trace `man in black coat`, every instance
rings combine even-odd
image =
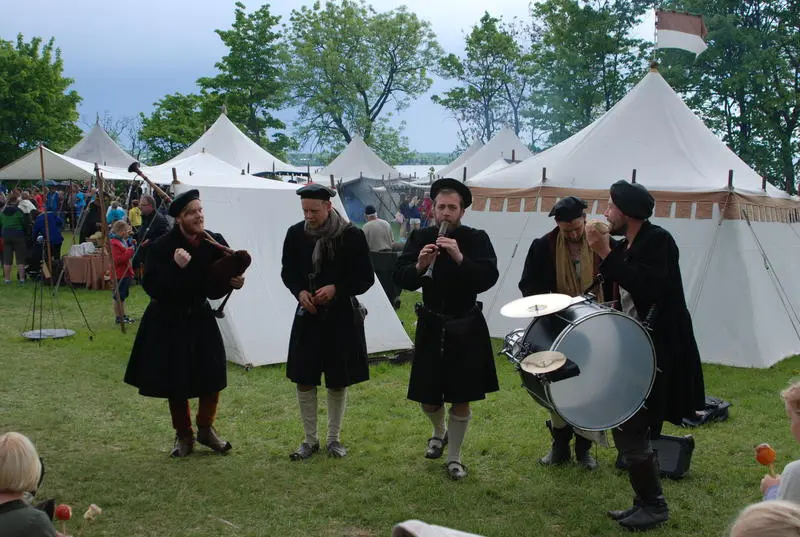
[[[210,266],[225,254],[206,239],[202,207],[197,190],[191,190],[175,198],[170,208],[170,214],[177,220],[172,230],[151,245],[144,271],[143,287],[151,300],[144,313],[135,339],[124,380],[138,389],[141,395],[168,399],[176,440],[171,456],[184,457],[192,452],[195,441],[188,399],[198,397],[199,401],[196,423],[198,428],[197,441],[220,453],[231,450],[230,443],[221,439],[213,428],[220,393],[227,385],[225,351],[216,318],[207,300],[207,294]],[[244,276],[230,279],[230,286],[236,289],[243,287]],[[209,233],[217,243],[227,244],[220,234]]]
[[[397,264],[394,276],[400,286],[408,290],[423,289],[423,304],[417,304],[418,323],[416,331],[415,350],[407,398],[420,403],[423,411],[433,424],[433,436],[428,440],[425,458],[435,459],[442,456],[448,442],[447,473],[454,480],[464,479],[468,473],[461,460],[461,449],[471,415],[470,402],[484,399],[486,394],[499,389],[490,337],[477,295],[491,288],[499,277],[496,256],[489,238],[484,231],[461,225],[461,219],[471,202],[471,192],[464,184],[454,179],[445,178],[432,183],[430,195],[434,202],[434,216],[440,228],[433,226],[413,231]],[[446,430],[444,402],[452,403]],[[447,222],[446,235],[439,234]],[[425,275],[432,268],[430,278]]]
[[[657,459],[649,440],[659,437],[664,419],[679,425],[684,417],[694,417],[696,411],[704,409],[704,384],[700,358],[684,293],[680,269],[678,248],[670,233],[648,221],[654,206],[654,199],[643,185],[618,181],[611,186],[609,206],[605,213],[612,235],[623,235],[624,239],[612,243],[608,235],[593,227],[588,228],[587,235],[590,247],[604,260],[599,269],[604,278],[613,283],[623,312],[641,321],[648,320],[655,349],[658,369],[654,385],[643,409],[612,432],[618,452],[627,460],[630,481],[635,494],[633,506],[629,509],[609,512],[609,516],[628,529],[648,530],[668,520],[668,507],[662,490]]]
[[[137,233],[136,238],[138,246],[134,257],[132,261],[132,265],[135,270],[141,266],[145,265],[148,249],[153,242],[168,232],[170,228],[170,224],[165,216],[155,209],[156,201],[151,195],[142,195],[139,201],[139,206],[142,216],[142,224]]]
[[[297,387],[297,397],[305,438],[290,456],[291,460],[307,459],[321,449],[317,435],[317,388],[324,372],[327,391],[328,416],[327,453],[334,457],[345,457],[347,452],[339,437],[346,404],[346,387],[369,379],[364,323],[365,310],[355,297],[366,292],[374,283],[374,274],[365,237],[362,231],[343,218],[332,206],[330,199],[336,192],[322,185],[313,183],[296,190],[301,199],[304,220],[288,228],[283,247],[281,276],[285,285],[297,300],[290,340],[286,375]]]
[[[582,295],[590,286],[599,269],[601,258],[590,250],[586,237],[586,203],[578,197],[568,196],[559,200],[548,215],[555,218],[556,227],[545,235],[532,241],[526,258],[522,275],[518,287],[524,296],[555,293],[577,296]],[[575,434],[575,454],[578,464],[587,469],[597,469],[597,462],[590,453],[592,442],[589,438],[604,433],[577,432],[556,413],[551,411],[551,419],[545,422],[553,438],[550,452],[538,461],[543,465],[563,464],[571,461],[570,442]],[[595,294],[599,302],[603,302],[604,288],[596,287],[591,290]]]

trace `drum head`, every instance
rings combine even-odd
[[[603,430],[613,428],[623,423],[642,407],[649,393],[655,378],[655,354],[649,335],[643,327],[633,319],[617,312],[609,310],[588,315],[567,326],[553,343],[551,350],[561,352],[578,365],[581,373],[577,376],[547,385],[548,395],[557,412],[569,424],[585,430]]]

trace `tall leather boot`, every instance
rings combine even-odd
[[[573,429],[568,425],[563,428],[557,428],[553,427],[551,421],[547,419],[546,425],[550,432],[553,439],[550,452],[538,461],[543,465],[556,465],[566,463],[571,461],[570,441],[573,435]]]
[[[669,510],[661,484],[657,455],[653,453],[645,460],[629,466],[629,476],[632,487],[641,501],[641,507],[630,515],[620,520],[619,524],[630,530],[641,531],[652,529],[667,521],[669,517]]]
[[[592,456],[590,451],[593,443],[579,434],[575,434],[575,454],[578,465],[588,470],[592,470],[597,469],[598,465],[596,459]]]

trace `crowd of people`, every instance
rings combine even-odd
[[[590,225],[586,220],[587,203],[575,196],[564,197],[551,210],[555,228],[531,244],[518,285],[522,295],[557,293],[578,296],[593,288],[599,299],[649,327],[658,367],[655,383],[642,409],[611,431],[619,455],[625,459],[633,497],[630,508],[608,511],[608,516],[628,530],[650,530],[669,520],[669,508],[661,485],[658,459],[650,440],[659,437],[664,421],[678,424],[705,406],[703,373],[683,290],[676,243],[668,231],[650,222],[656,201],[642,185],[618,181],[611,186],[605,225]],[[128,212],[112,204],[106,217],[112,228],[112,246],[119,283],[114,295],[121,304],[127,294],[136,255],[144,266],[142,287],[151,299],[136,335],[124,379],[144,396],[166,399],[175,435],[171,457],[189,457],[198,442],[223,455],[234,447],[215,430],[220,394],[227,386],[225,349],[214,311],[208,301],[207,280],[217,264],[227,256],[225,237],[206,229],[199,192],[191,189],[177,197],[168,208],[173,226],[155,209],[155,200],[145,195]],[[431,206],[429,212],[407,212],[408,235],[391,273],[395,284],[406,290],[422,290],[407,397],[418,404],[432,431],[419,454],[430,460],[444,459],[446,476],[458,482],[469,475],[462,453],[474,406],[499,389],[491,340],[478,295],[494,286],[499,277],[496,255],[488,233],[461,223],[472,200],[471,190],[459,180],[439,179],[419,204],[412,198],[408,208]],[[303,438],[288,456],[293,461],[307,460],[323,450],[334,459],[349,455],[341,436],[349,386],[369,380],[364,322],[368,313],[357,298],[375,283],[371,253],[397,250],[389,224],[376,219],[374,207],[367,207],[365,230],[355,227],[332,206],[335,190],[314,182],[297,190],[304,219],[286,230],[281,261],[281,281],[296,300],[285,375],[294,384]],[[800,461],[788,465],[781,476],[764,476],[760,489],[768,501],[745,509],[730,530],[732,537],[763,535],[765,526],[775,528],[769,535],[797,535]],[[33,489],[41,473],[32,443],[12,432],[0,437],[0,520],[42,521],[20,504],[22,492]],[[589,452],[592,437],[569,425],[553,411],[548,425],[552,438],[551,451],[539,461],[546,466],[571,462],[570,440],[574,437],[576,462],[591,471],[599,465]],[[800,442],[800,383],[782,393],[794,437]],[[328,421],[324,444],[318,433],[318,391],[325,382]],[[13,240],[20,209],[15,196],[5,229]],[[241,272],[226,276],[231,290],[244,288],[245,280]],[[193,426],[189,399],[199,399]],[[120,308],[117,322],[128,322]],[[136,234],[138,250],[129,240]]]

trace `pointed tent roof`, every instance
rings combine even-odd
[[[517,165],[482,177],[473,182],[473,186],[504,188],[525,188],[540,185],[542,169],[546,168],[546,185],[588,189],[607,189],[615,180],[631,178],[633,170],[637,171],[636,180],[651,190],[686,191],[720,190],[727,187],[728,169],[734,172],[733,184],[736,189],[762,193],[762,178],[735,154],[694,114],[657,71],[652,70],[622,99],[601,117],[568,139]],[[770,194],[781,195],[778,189],[768,187]]]
[[[113,166],[122,168],[126,168],[136,159],[123,150],[117,144],[97,122],[88,134],[87,134],[76,144],[66,152],[64,154],[65,156],[91,163],[97,163],[101,165]]]
[[[44,164],[45,178],[59,180],[83,180],[95,178],[94,164],[62,155],[42,146],[42,158],[40,158],[39,148],[34,149],[8,165],[0,169],[0,180],[41,180],[41,174],[42,160]],[[134,174],[126,174],[124,170],[100,165],[104,178],[108,180],[130,180],[134,178]]]
[[[527,148],[511,129],[506,127],[499,131],[493,138],[470,157],[458,168],[452,171],[451,176],[460,180],[464,178],[463,169],[466,168],[466,179],[472,178],[500,159],[517,162],[530,158],[534,154]]]
[[[360,136],[356,135],[342,152],[329,164],[317,173],[325,178],[333,175],[336,181],[340,180],[344,183],[364,177],[374,179],[386,179],[399,177],[400,172],[382,160],[363,140]]]
[[[473,143],[452,162],[437,172],[437,175],[441,177],[448,177],[452,174],[462,169],[464,163],[480,149],[485,144],[479,139],[475,139]]]
[[[239,169],[252,174],[263,172],[284,172],[305,173],[305,171],[282,161],[278,159],[246,136],[223,112],[210,128],[194,143],[166,164],[203,152],[209,153]]]

